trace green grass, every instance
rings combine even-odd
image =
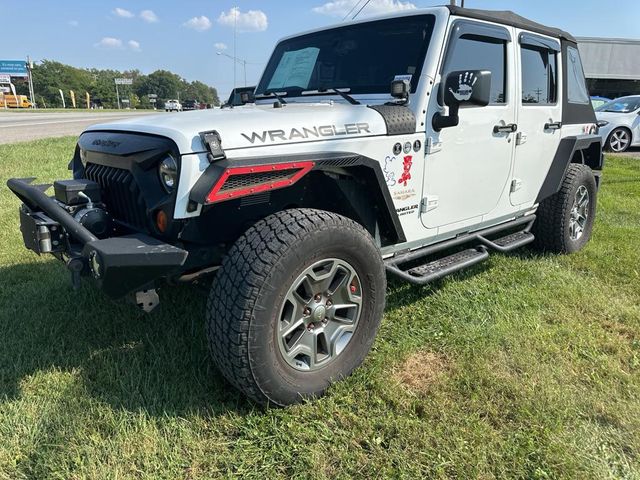
[[[494,255],[488,263],[425,289],[391,282],[382,329],[364,366],[318,401],[285,409],[261,410],[228,386],[208,361],[203,329],[204,297],[187,287],[163,292],[161,310],[147,317],[125,304],[111,303],[88,284],[74,294],[64,268],[51,258],[38,258],[22,247],[17,221],[18,202],[3,185],[10,176],[37,176],[44,181],[67,176],[66,165],[75,145],[72,138],[0,146],[0,454],[0,479],[43,478],[149,478],[186,479],[242,476],[262,479],[285,478],[640,478],[640,161],[621,158],[609,159],[605,173],[594,238],[584,251],[572,256],[538,255],[526,250],[510,256]]]

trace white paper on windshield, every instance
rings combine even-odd
[[[284,53],[268,86],[267,89],[271,90],[288,87],[294,87],[307,88],[313,72],[320,49],[315,47],[310,47],[295,51],[289,51]]]

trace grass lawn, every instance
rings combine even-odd
[[[278,478],[640,478],[640,161],[622,158],[608,159],[594,237],[586,250],[573,256],[539,255],[526,250],[514,255],[495,255],[485,264],[424,289],[391,281],[383,324],[371,354],[355,375],[332,388],[324,399],[290,408],[261,410],[230,388],[208,361],[203,322],[204,296],[188,287],[162,292],[163,305],[151,316],[142,315],[128,305],[110,302],[88,284],[74,294],[64,267],[50,258],[38,258],[23,248],[18,227],[18,201],[4,186],[10,176],[38,176],[42,181],[69,176],[66,167],[75,143],[72,138],[0,146],[0,479],[45,478],[147,478],[188,479],[242,476],[264,480]]]

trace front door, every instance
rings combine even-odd
[[[517,96],[518,110],[517,121],[519,128],[516,142],[514,170],[511,189],[510,201],[514,206],[534,203],[547,174],[559,145],[561,137],[562,104],[559,71],[560,44],[558,40],[524,32],[519,32],[517,60],[520,66],[520,77],[521,85]]]
[[[459,110],[459,125],[435,132],[431,124],[431,117],[427,118],[427,134],[433,145],[438,145],[437,151],[427,155],[425,177],[425,197],[423,201],[422,222],[428,228],[440,228],[440,233],[457,228],[466,223],[478,223],[483,216],[496,208],[510,179],[515,133],[502,131],[515,124],[515,96],[513,92],[514,64],[514,54],[511,45],[511,30],[502,27],[463,20],[453,24],[446,56],[441,76],[443,85],[449,72],[461,70],[487,70],[491,72],[491,97],[489,106],[462,106]],[[430,114],[438,109],[438,99],[432,98],[429,110]]]

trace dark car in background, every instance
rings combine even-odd
[[[183,111],[196,110],[200,109],[201,108],[201,104],[199,101],[195,100],[185,100],[182,105]]]

